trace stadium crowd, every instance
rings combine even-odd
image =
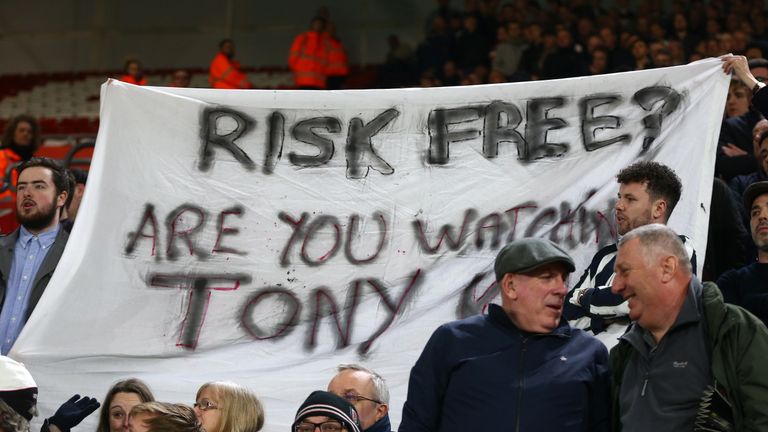
[[[674,1],[646,0],[631,8],[629,0],[616,0],[608,7],[600,1],[466,0],[461,11],[440,0],[424,22],[424,39],[413,49],[396,34],[389,35],[386,60],[378,69],[377,87],[451,86],[566,78],[680,65],[708,57],[721,57],[724,73],[732,74],[717,151],[708,239],[701,276],[696,274],[696,251],[665,225],[683,191],[675,171],[655,162],[641,162],[622,169],[617,176],[619,191],[616,212],[620,241],[599,251],[572,291],[566,292],[566,276],[577,270],[568,253],[546,240],[517,240],[500,251],[494,266],[503,301],[487,314],[444,325],[434,333],[412,371],[400,431],[485,430],[498,427],[512,408],[523,430],[685,430],[695,422],[706,430],[768,430],[768,374],[759,362],[768,354],[768,91],[763,83],[768,79],[768,24],[763,0]],[[0,199],[13,202],[19,227],[0,240],[0,348],[6,356],[44,291],[67,241],[86,183],[87,171],[66,168],[52,159],[37,157],[41,131],[34,117],[21,113],[7,123],[0,149],[0,173],[4,177]],[[101,406],[97,432],[255,432],[262,428],[266,413],[254,392],[234,382],[205,382],[196,393],[194,406],[156,401],[148,385],[130,377],[111,386],[102,402],[75,395],[44,421],[43,430],[68,432]],[[325,389],[312,392],[298,408],[292,429],[297,432],[390,432],[389,393],[381,375],[357,364],[344,364]],[[322,8],[291,44],[288,61],[297,89],[344,89],[350,74],[347,55],[327,8]],[[37,384],[22,364],[0,356],[0,432],[26,432],[36,411]],[[209,85],[216,89],[247,89],[255,87],[235,57],[235,40],[223,39],[209,66]],[[526,403],[499,384],[497,377],[510,363],[521,370],[542,366],[543,374],[531,377],[538,385],[525,388]],[[136,85],[146,85],[140,61],[130,58],[120,79]],[[611,353],[591,335],[606,334],[621,341]],[[178,70],[170,86],[189,86],[189,72]],[[704,392],[708,401],[723,399],[727,408],[700,409]],[[532,360],[517,359],[522,351]],[[660,359],[676,366],[664,368]],[[546,391],[552,385],[563,392]]]

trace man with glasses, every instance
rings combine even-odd
[[[580,431],[601,432],[609,430],[610,390],[607,348],[581,330],[571,328],[566,320],[562,319],[563,303],[567,291],[564,280],[574,269],[573,259],[562,249],[547,239],[525,238],[509,243],[498,254],[494,267],[502,305],[489,304],[488,313],[445,324],[434,332],[410,374],[407,398],[403,410],[399,432],[429,431],[452,432],[509,430],[526,431]]]
[[[355,364],[342,364],[337,367],[338,372],[328,384],[328,391],[344,398],[355,407],[360,419],[361,426],[364,432],[391,432],[391,425],[388,413],[389,392],[385,382],[379,374],[361,365]]]
[[[323,391],[315,391],[306,399],[297,412],[292,428],[293,432],[346,432],[361,432],[359,418],[355,409],[348,401],[332,393]]]

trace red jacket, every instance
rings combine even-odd
[[[289,66],[294,73],[296,87],[313,87],[322,89],[326,88],[326,69],[328,62],[328,51],[326,46],[325,39],[319,32],[307,31],[296,36],[291,47],[289,61]]]
[[[6,172],[9,166],[15,163],[22,162],[21,157],[17,155],[14,151],[9,148],[2,148],[0,151],[0,178],[4,183],[6,179]],[[11,200],[15,202],[16,194],[11,190],[10,185],[16,186],[18,175],[16,169],[13,169],[10,173],[10,177],[8,180],[10,183],[9,188],[0,193],[0,201],[4,201]]]
[[[218,53],[214,58],[211,63],[209,71],[209,82],[211,87],[219,89],[248,89],[253,88],[252,84],[248,81],[246,74],[242,72],[239,63],[230,59],[222,53]]]
[[[347,55],[341,42],[330,35],[326,35],[325,38],[328,51],[328,63],[326,69],[326,74],[329,76],[347,76],[349,71]]]
[[[147,84],[147,80],[144,78],[138,81],[131,75],[125,74],[121,76],[120,76],[119,80],[128,83],[136,85],[142,85],[142,86]]]

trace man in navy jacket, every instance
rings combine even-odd
[[[512,242],[501,250],[496,259],[494,267],[501,294],[501,306],[491,303],[487,315],[479,315],[445,324],[435,331],[411,372],[407,398],[403,410],[399,432],[424,431],[479,431],[502,430],[533,431],[608,431],[610,426],[610,388],[607,349],[598,340],[580,330],[571,328],[561,316],[566,292],[565,279],[574,269],[574,263],[566,252],[550,241],[543,239],[526,238]]]

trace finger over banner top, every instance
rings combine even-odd
[[[655,159],[672,167],[684,182],[683,194],[669,225],[692,239],[695,249],[705,250],[715,150],[728,83],[717,59],[709,59],[686,66],[566,80],[451,88],[347,91],[228,91],[139,87],[111,80],[103,85],[101,123],[88,189],[70,242],[55,275],[11,354],[27,363],[40,384],[43,403],[68,393],[103,394],[111,382],[126,376],[142,376],[163,400],[190,401],[199,383],[214,379],[231,379],[249,386],[266,400],[268,430],[284,429],[308,392],[325,386],[337,362],[362,361],[381,372],[390,383],[393,421],[399,420],[408,372],[433,329],[443,322],[483,311],[488,303],[499,300],[491,265],[496,252],[510,240],[526,236],[547,237],[573,254],[579,274],[598,248],[617,239],[613,210],[617,189],[615,173],[636,160]]]

